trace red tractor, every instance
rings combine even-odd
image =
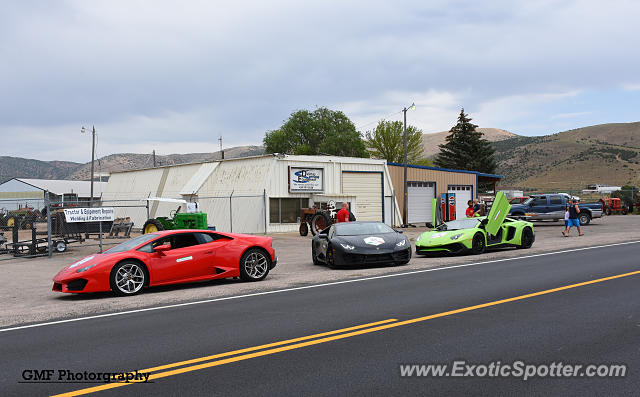
[[[310,228],[312,235],[315,235],[327,227],[336,222],[336,212],[337,214],[335,203],[332,199],[327,203],[326,210],[318,209],[314,204],[314,208],[301,208],[299,232],[301,236],[307,236]]]
[[[605,198],[600,200],[603,206],[603,210],[606,215],[619,214],[625,215],[630,212],[627,206],[623,204],[620,198]]]

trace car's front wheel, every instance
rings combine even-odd
[[[259,281],[264,279],[270,271],[271,259],[263,250],[256,248],[251,248],[242,255],[240,262],[240,276],[243,281]]]
[[[473,254],[480,254],[484,252],[486,248],[485,238],[483,234],[479,232],[474,235],[472,242],[472,248],[471,250]]]
[[[112,269],[110,279],[111,288],[114,293],[121,296],[130,295],[134,295],[140,292],[143,288],[147,280],[147,274],[145,269],[140,263],[132,261],[125,261],[118,264]]]

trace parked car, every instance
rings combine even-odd
[[[533,224],[526,221],[512,219],[507,217],[510,205],[503,192],[498,192],[488,216],[458,219],[435,226],[433,230],[422,233],[416,242],[416,253],[424,255],[438,253],[455,253],[470,252],[479,255],[489,248],[505,247],[509,246],[526,249],[530,248],[535,240]]]
[[[272,237],[267,237],[196,230],[172,230],[145,234],[122,243],[100,254],[91,255],[64,268],[54,278],[53,291],[73,293],[112,291],[118,295],[133,295],[141,292],[144,287],[236,277],[246,281],[258,281],[264,279],[277,262],[275,251],[272,247]]]
[[[312,260],[315,265],[324,264],[331,268],[340,266],[378,264],[401,265],[408,263],[411,258],[412,249],[409,239],[400,232],[381,222],[346,222],[334,224],[323,230],[312,239]]]
[[[529,196],[520,196],[518,197],[514,197],[509,200],[509,203],[513,205],[514,204],[521,204],[529,198]]]
[[[533,195],[522,203],[513,205],[509,213],[512,218],[525,219],[530,221],[543,220],[550,220],[557,221],[563,219],[570,196],[566,194],[541,194],[537,195]],[[579,203],[580,212],[579,219],[581,225],[588,225],[592,219],[601,217],[603,213],[603,206],[601,202],[593,203]]]

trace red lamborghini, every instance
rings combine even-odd
[[[75,293],[111,291],[118,295],[133,295],[140,292],[144,287],[234,277],[238,277],[246,281],[258,281],[264,279],[277,262],[275,251],[272,247],[272,238],[257,236],[196,230],[172,230],[141,235],[118,245],[100,254],[91,255],[64,268],[54,277],[53,291]]]

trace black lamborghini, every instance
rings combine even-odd
[[[382,222],[347,222],[334,224],[318,233],[312,240],[312,259],[314,264],[325,264],[331,268],[343,266],[352,266],[376,264],[402,265],[408,263],[411,257],[412,249],[409,240],[401,231],[396,231]]]

